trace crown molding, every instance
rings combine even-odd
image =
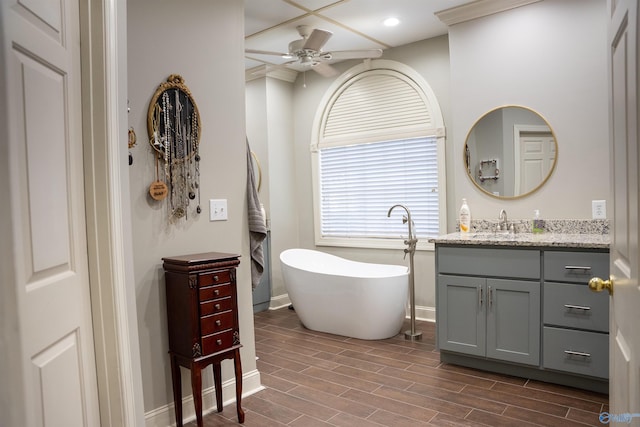
[[[249,69],[245,71],[245,80],[246,82],[258,79],[264,77],[269,77],[278,79],[287,82],[291,83],[295,82],[298,72],[294,70],[288,68],[282,67],[272,68],[266,65],[260,65],[260,66]]]
[[[436,17],[449,26],[505,11],[513,9],[533,3],[541,1],[542,0],[478,0],[473,2],[463,5],[443,10],[435,13]]]

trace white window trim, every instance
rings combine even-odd
[[[336,79],[325,93],[320,103],[313,122],[311,144],[311,164],[313,195],[314,228],[315,244],[319,246],[347,247],[393,249],[401,249],[405,247],[404,239],[345,238],[323,237],[321,233],[320,206],[319,157],[318,148],[322,127],[326,119],[327,109],[331,105],[331,101],[346,82],[361,73],[374,69],[386,69],[396,71],[408,77],[414,84],[418,86],[426,98],[434,125],[431,129],[426,130],[426,134],[436,136],[438,163],[439,221],[440,234],[444,234],[447,230],[446,199],[445,141],[445,129],[442,114],[434,92],[421,75],[411,68],[399,62],[387,60],[366,60],[362,63],[353,67]],[[435,245],[425,240],[419,240],[415,249],[433,251]],[[421,136],[425,135],[424,130]]]

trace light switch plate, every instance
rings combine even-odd
[[[592,219],[606,219],[606,201],[604,200],[592,200]]]
[[[227,204],[227,199],[210,199],[210,221],[223,221],[228,219]]]

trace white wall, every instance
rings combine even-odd
[[[173,401],[168,351],[164,274],[161,257],[213,251],[242,254],[237,276],[242,362],[244,374],[256,371],[246,205],[246,165],[243,39],[244,16],[242,3],[235,0],[138,0],[128,2],[128,43],[129,123],[137,133],[139,143],[131,150],[134,160],[130,174],[136,290],[145,409],[148,424],[173,422]],[[148,187],[155,178],[155,163],[146,129],[148,105],[158,86],[174,73],[182,75],[198,106],[201,118],[200,161],[202,214],[169,224],[166,203],[153,201],[148,194]],[[208,202],[212,198],[228,199],[229,221],[209,222]],[[183,396],[190,397],[191,393],[189,372],[183,369]],[[233,378],[232,362],[223,364],[223,382]],[[212,375],[209,367],[203,374],[203,388],[212,387]],[[250,392],[252,386],[245,381],[244,392]],[[152,416],[163,421],[148,420]]]
[[[453,107],[453,127],[450,136],[456,158],[462,158],[465,136],[476,120],[490,109],[507,104],[523,105],[537,111],[549,122],[557,137],[558,149],[556,170],[543,188],[530,196],[514,200],[499,200],[478,191],[468,177],[461,162],[454,162],[448,176],[456,185],[451,195],[458,207],[463,197],[467,198],[474,218],[497,219],[500,209],[506,209],[510,218],[530,219],[534,209],[540,209],[544,218],[561,219],[591,219],[591,199],[609,200],[608,126],[606,50],[606,2],[599,0],[547,0],[506,12],[451,26],[449,32],[451,60],[451,103]],[[456,210],[450,212],[451,224],[455,224]]]
[[[382,58],[402,62],[420,72],[434,91],[442,111],[447,132],[446,149],[448,229],[454,231],[461,197],[468,198],[474,218],[497,219],[500,209],[506,209],[511,219],[529,219],[534,209],[540,209],[543,217],[558,219],[591,219],[591,199],[609,199],[606,63],[606,19],[605,2],[598,0],[546,0],[538,3],[452,26],[449,35],[386,50]],[[517,200],[499,200],[480,192],[467,176],[463,162],[463,149],[466,136],[475,121],[489,110],[505,104],[517,104],[535,109],[549,121],[558,139],[558,162],[554,174],[544,187],[532,195]],[[310,72],[299,75],[294,85],[293,126],[299,246],[315,249],[312,205],[311,164],[309,148],[313,120],[322,97],[333,81]],[[435,302],[433,252],[417,252],[416,257],[416,303],[420,315],[430,318]],[[321,247],[325,251],[364,262],[403,263],[401,251],[354,249]],[[357,63],[352,61],[335,65],[342,73]],[[275,189],[284,182],[272,176],[270,186]],[[273,297],[281,295],[274,288]]]

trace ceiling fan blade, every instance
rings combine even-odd
[[[283,57],[290,57],[289,53],[276,52],[251,49],[245,49],[245,53],[248,54],[270,55],[273,55]]]
[[[374,58],[379,58],[382,54],[382,49],[366,49],[364,50],[347,50],[341,51],[323,52],[321,56],[329,56],[331,60],[361,59]]]
[[[324,77],[331,77],[335,76],[340,73],[337,70],[327,63],[326,63],[321,62],[317,64],[312,66],[312,69]]]
[[[332,33],[326,30],[314,29],[305,42],[303,49],[313,50],[319,52],[329,39],[332,35]]]

